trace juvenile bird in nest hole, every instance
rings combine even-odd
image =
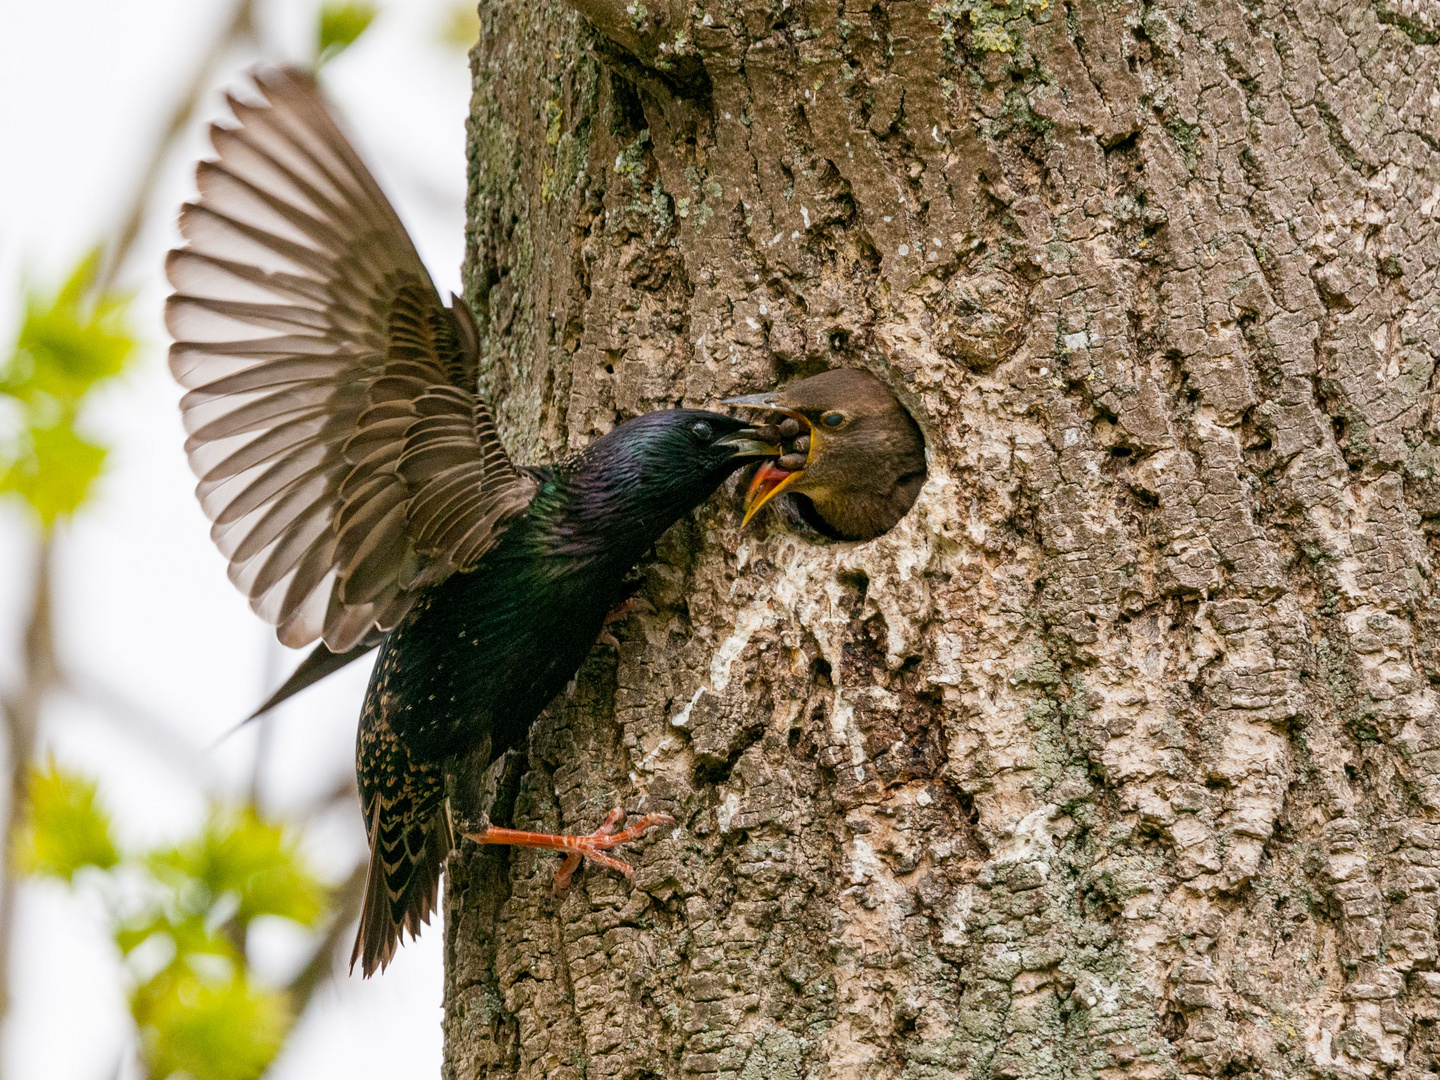
[[[197,166],[198,199],[183,208],[179,227],[188,244],[168,256],[170,370],[187,391],[181,404],[198,494],[233,580],[287,646],[323,642],[287,684],[290,693],[378,644],[381,650],[366,694],[357,739],[357,782],[372,856],[353,959],[367,976],[392,960],[404,929],[416,934],[436,906],[439,873],[454,843],[443,783],[444,761],[489,743],[492,757],[523,744],[533,719],[568,682],[596,641],[607,612],[626,598],[626,574],[669,526],[702,502],[738,467],[780,450],[736,418],[687,408],[651,413],[622,424],[575,456],[548,466],[517,466],[508,458],[478,387],[478,334],[463,301],[444,306],[394,210],[329,115],[312,79],[290,69],[255,76],[260,101],[229,100],[237,125],[211,127],[216,159]],[[585,857],[628,873],[605,851],[670,818],[652,813],[617,833],[618,811],[589,836],[551,836],[483,826],[467,836],[478,843],[520,844],[567,852],[562,879]]]
[[[760,463],[748,487],[744,523],[779,495],[797,496],[797,510],[810,527],[836,540],[870,541],[893,527],[912,507],[926,478],[924,442],[917,424],[880,379],[866,371],[843,369],[824,372],[772,392],[728,399],[725,404],[772,411],[782,419],[759,430],[763,438],[781,440],[786,452],[776,460]]]

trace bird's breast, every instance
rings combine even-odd
[[[427,592],[386,638],[371,681],[368,702],[383,703],[387,721],[417,758],[431,760],[472,749],[488,734],[495,756],[522,742],[534,717],[564,688],[593,646],[607,611],[618,601],[624,574],[593,563],[500,551],[498,558],[485,558],[473,572],[456,575]]]

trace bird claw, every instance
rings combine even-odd
[[[656,609],[645,597],[636,595],[627,598],[608,612],[604,619],[606,625],[620,620],[633,613],[653,614]]]
[[[616,832],[616,826],[625,818],[625,812],[617,808],[612,811],[594,832],[586,836],[564,838],[572,842],[572,850],[553,879],[553,889],[558,895],[568,890],[574,873],[586,857],[623,875],[628,879],[633,879],[634,870],[629,864],[605,854],[608,849],[639,838],[652,827],[675,823],[675,819],[667,813],[653,813],[644,815],[634,824],[622,831]]]
[[[609,849],[639,838],[651,828],[664,824],[675,824],[675,819],[667,813],[652,813],[644,815],[628,828],[617,832],[616,828],[626,815],[622,809],[614,809],[593,833],[580,836],[547,834],[497,828],[484,821],[479,831],[461,833],[476,844],[493,845],[498,844],[530,847],[566,852],[566,859],[554,878],[554,890],[559,894],[567,889],[583,858],[589,858],[629,878],[633,877],[633,868],[626,863],[606,854]]]

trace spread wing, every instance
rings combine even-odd
[[[392,206],[328,114],[314,81],[293,70],[256,75],[261,102],[229,101],[238,125],[211,127],[217,158],[197,166],[199,197],[181,210],[180,229],[188,244],[169,253],[166,272],[175,291],[167,302],[171,371],[187,391],[181,403],[197,493],[234,582],[286,645],[301,646],[320,638],[334,652],[345,652],[374,630],[393,627],[420,588],[475,563],[528,504],[536,483],[510,463],[477,387],[477,338],[468,311],[458,298],[445,308]]]

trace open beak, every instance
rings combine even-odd
[[[763,440],[761,432],[753,428],[745,428],[718,441],[716,445],[732,448],[732,457],[774,457],[783,452],[783,448],[776,442]]]
[[[760,465],[753,477],[747,491],[744,507],[744,514],[741,527],[745,526],[764,505],[791,485],[804,474],[804,470],[786,471],[778,468],[767,460]]]
[[[779,468],[771,461],[762,462],[754,474],[747,491],[741,528],[744,528],[763,506],[801,479],[814,457],[817,440],[813,426],[804,415],[777,403],[775,392],[725,399],[721,404],[751,408],[763,409],[792,417],[800,423],[802,432],[810,437],[810,448],[807,455],[805,468],[791,471]]]

